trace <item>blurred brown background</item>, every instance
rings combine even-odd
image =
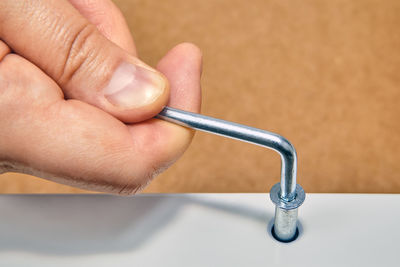
[[[119,0],[115,3],[122,9],[134,36],[140,57],[153,66],[172,47],[180,42],[188,41],[197,44],[204,52],[203,91],[203,114],[209,115],[277,132],[289,139],[297,149],[299,160],[299,181],[307,192],[400,192],[400,0],[335,0],[331,1],[309,0],[262,0],[256,1],[234,0],[196,1],[178,0]],[[198,132],[192,145],[180,161],[160,176],[147,188],[146,192],[267,192],[279,179],[280,163],[278,155],[274,152],[247,144]],[[68,193],[85,191],[18,174],[5,174],[0,177],[0,193]]]

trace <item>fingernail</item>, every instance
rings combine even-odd
[[[147,105],[153,102],[162,94],[165,89],[166,83],[163,77],[158,73],[140,65],[134,65],[123,61],[117,68],[107,86],[105,87],[103,92],[106,99],[113,105],[124,108],[135,108]]]

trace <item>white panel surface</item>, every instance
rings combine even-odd
[[[140,195],[133,197],[121,197],[102,195],[0,195],[0,266],[290,266],[400,266],[400,195],[308,194],[304,205],[299,208],[300,236],[296,241],[286,244],[275,241],[269,233],[274,207],[267,194],[183,194],[179,195]]]

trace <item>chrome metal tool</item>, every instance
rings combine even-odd
[[[156,118],[171,122],[182,126],[202,131],[235,139],[269,148],[279,153],[281,157],[281,181],[273,186],[270,192],[270,198],[276,206],[273,230],[273,235],[279,240],[283,242],[289,242],[295,239],[298,232],[297,227],[298,208],[303,202],[305,198],[305,193],[301,186],[296,184],[297,166],[297,157],[295,149],[291,143],[283,137],[274,133],[255,128],[198,114],[167,107],[165,107],[156,117]]]

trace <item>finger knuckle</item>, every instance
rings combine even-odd
[[[65,50],[64,52],[65,56],[60,69],[60,76],[58,80],[60,81],[61,85],[68,83],[80,70],[84,68],[88,68],[88,64],[93,61],[93,59],[97,53],[96,54],[97,49],[94,40],[97,34],[97,30],[95,26],[87,22],[83,24],[70,33],[65,45]]]

